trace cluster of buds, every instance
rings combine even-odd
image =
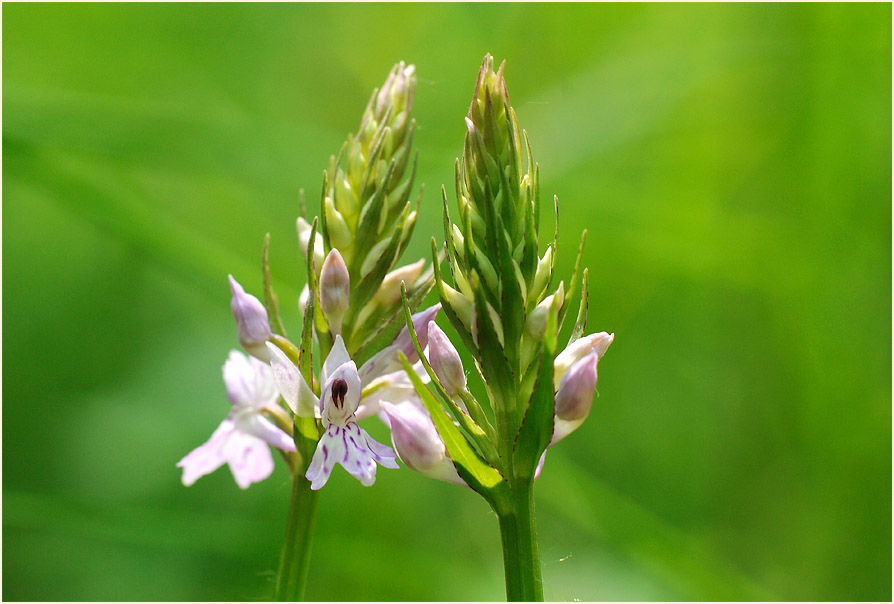
[[[223,370],[233,410],[211,439],[180,461],[185,485],[227,463],[242,488],[267,477],[274,467],[267,444],[279,449],[293,473],[302,472],[315,490],[323,486],[338,463],[365,485],[374,483],[377,465],[396,469],[395,452],[372,439],[356,422],[377,413],[389,424],[388,407],[422,406],[398,358],[418,359],[404,319],[401,292],[408,289],[414,308],[433,287],[432,270],[424,274],[424,260],[395,268],[412,232],[417,213],[409,199],[415,175],[415,160],[410,164],[414,123],[410,116],[415,86],[414,67],[400,63],[392,69],[382,88],[373,92],[356,136],[350,135],[338,156],[333,156],[324,177],[320,217],[308,223],[303,202],[297,224],[299,244],[306,259],[308,280],[299,301],[303,322],[300,342],[294,343],[286,337],[269,274],[266,243],[263,258],[266,306],[230,276],[231,304],[240,344],[253,359],[233,350]],[[441,305],[436,305],[412,316],[413,334],[425,346],[428,327]],[[314,374],[312,357],[315,340],[324,361],[318,375]]]
[[[406,283],[414,303],[418,304],[431,288],[431,271],[424,271],[424,259],[398,268],[397,263],[408,243],[417,219],[417,210],[410,199],[416,170],[416,156],[411,152],[415,122],[410,116],[416,84],[414,67],[399,63],[391,71],[381,89],[374,91],[365,110],[356,136],[350,135],[338,155],[332,156],[323,180],[319,233],[312,234],[312,225],[303,214],[297,219],[299,241],[307,258],[312,261],[312,276],[301,297],[302,308],[307,304],[316,278],[319,282],[317,332],[331,342],[335,335],[341,335],[348,349],[365,357],[371,356],[394,336],[401,326],[400,282]],[[421,190],[415,204],[418,208]]]
[[[493,58],[487,54],[480,70],[468,115],[463,154],[456,164],[457,222],[451,220],[447,193],[443,188],[445,249],[453,285],[447,282],[439,267],[439,245],[432,239],[435,283],[445,315],[476,361],[475,368],[485,384],[494,423],[468,389],[460,356],[442,330],[429,326],[427,356],[422,360],[431,383],[427,386],[410,374],[440,438],[428,448],[429,457],[445,449],[461,479],[496,506],[500,503],[502,490],[529,483],[538,475],[547,448],[577,429],[589,413],[595,393],[598,363],[615,336],[604,332],[584,336],[587,311],[587,270],[581,268],[584,232],[571,280],[554,284],[558,223],[553,240],[541,251],[539,243],[540,212],[539,169],[533,159],[527,134],[520,129],[506,89],[502,65],[495,72]],[[557,351],[558,336],[574,298],[580,294],[580,306],[566,349]],[[400,457],[411,457],[412,451],[391,434]],[[453,478],[439,469],[445,480]],[[558,199],[553,199],[558,217]]]

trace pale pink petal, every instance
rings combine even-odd
[[[270,449],[264,441],[254,436],[235,431],[226,443],[225,452],[226,458],[237,485],[243,489],[247,488],[252,484],[266,479],[273,471],[274,465]]]
[[[221,423],[206,443],[201,445],[192,451],[177,463],[176,467],[183,468],[182,482],[186,486],[191,486],[201,477],[214,471],[226,462],[223,450],[227,440],[233,433],[235,429],[233,421],[228,418]]]
[[[249,357],[233,349],[223,367],[223,375],[228,397],[233,404],[237,406],[259,409],[265,405],[274,403],[278,397],[278,392],[274,383],[272,371],[267,364],[253,357]]]
[[[268,419],[256,413],[246,413],[236,417],[237,425],[240,431],[261,439],[270,445],[285,451],[295,452],[296,450],[293,438]]]

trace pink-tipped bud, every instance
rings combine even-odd
[[[265,307],[256,297],[246,293],[240,284],[230,275],[229,280],[232,297],[231,302],[231,309],[237,324],[237,337],[242,347],[251,355],[265,362],[269,362],[270,356],[266,347],[266,343],[271,335],[267,313]]]
[[[330,329],[333,334],[340,334],[341,330],[343,317],[348,308],[350,299],[350,277],[345,262],[338,250],[333,248],[325,259],[321,270],[319,286],[320,304],[322,312],[327,318]]]
[[[560,353],[556,357],[554,361],[554,387],[558,387],[566,372],[579,360],[591,352],[595,352],[598,359],[601,359],[609,345],[613,342],[614,334],[609,334],[605,332],[600,332],[582,337],[570,344]]]
[[[441,307],[440,302],[424,310],[412,315],[412,323],[419,342],[420,348],[424,349],[429,341],[429,324],[435,317]],[[419,360],[409,332],[405,324],[394,341],[393,344],[398,351],[402,351],[406,356],[409,362],[413,363]]]
[[[399,457],[407,467],[424,475],[456,484],[465,485],[464,481],[460,478],[446,452],[446,448],[427,412],[413,403],[405,403],[397,405],[382,401],[381,405],[390,423],[392,444]]]
[[[464,390],[466,385],[466,378],[459,354],[445,333],[437,325],[434,321],[430,321],[428,327],[428,341],[429,351],[428,356],[433,370],[446,391],[452,396]]]
[[[597,381],[597,366],[600,355],[598,351],[594,349],[575,362],[569,370],[563,376],[555,398],[555,417],[554,428],[550,446],[554,445],[578,428],[585,420],[591,409]]]
[[[578,360],[562,378],[558,391],[555,397],[555,413],[558,418],[570,421],[583,419],[589,414],[596,386],[598,356],[595,352],[591,352]]]

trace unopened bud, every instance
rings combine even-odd
[[[570,369],[562,378],[558,391],[555,396],[555,412],[557,417],[567,421],[579,420],[585,418],[589,413],[595,391],[597,379],[597,365],[599,358],[596,351],[592,351],[575,362]]]
[[[538,340],[545,335],[549,312],[554,300],[558,297],[559,310],[564,302],[564,283],[560,282],[559,286],[555,294],[546,297],[532,310],[526,321],[526,329],[528,333],[534,340]]]
[[[343,170],[338,170],[337,178],[335,185],[335,203],[338,210],[347,222],[356,223],[359,202],[355,193],[345,175]]]
[[[539,297],[540,293],[546,288],[549,282],[553,251],[552,246],[548,246],[543,256],[539,261],[536,270],[534,278],[529,291],[529,296]]]
[[[347,267],[341,255],[334,247],[329,253],[323,264],[320,276],[320,303],[321,309],[328,321],[332,334],[340,334],[342,319],[349,306],[350,296],[350,279]]]
[[[600,332],[582,337],[572,343],[556,356],[554,363],[554,386],[558,385],[567,371],[580,359],[591,352],[596,352],[597,358],[601,359],[609,345],[613,342],[614,334],[609,334],[605,332]]]
[[[407,97],[411,84],[411,79],[415,72],[415,65],[407,65],[402,61],[393,67],[377,96],[376,101],[375,114],[377,120],[381,120],[384,116],[387,107],[391,105],[395,106],[395,112],[403,111],[406,107],[408,98]]]
[[[416,333],[420,348],[424,349],[428,345],[429,339],[429,324],[435,317],[441,306],[440,302],[412,315],[411,317],[414,330]],[[407,327],[405,324],[393,343],[397,350],[403,352],[411,364],[419,360]]]
[[[467,329],[471,330],[474,323],[474,305],[472,301],[461,293],[445,283],[443,286],[446,299],[450,306]]]
[[[349,248],[353,242],[353,236],[344,218],[341,214],[335,207],[331,198],[327,196],[324,201],[324,208],[326,219],[326,226],[329,236],[329,240],[331,247],[345,249]]]
[[[237,337],[243,348],[251,355],[265,362],[269,361],[270,356],[265,344],[271,335],[266,308],[256,297],[246,293],[240,284],[230,275],[229,280],[232,297],[231,302],[231,309],[237,324]]]
[[[411,402],[397,405],[382,401],[381,405],[390,422],[392,444],[399,457],[407,467],[426,476],[460,485],[465,485],[464,481],[460,478],[446,452],[446,448],[432,420],[426,411]]]
[[[401,290],[400,286],[401,282],[405,283],[409,290],[420,275],[424,267],[425,259],[421,259],[415,263],[400,267],[386,274],[381,284],[374,297],[375,301],[384,306],[389,306],[398,302],[401,296]]]
[[[466,379],[461,360],[457,351],[445,333],[439,328],[435,322],[431,321],[428,327],[429,350],[428,357],[433,370],[447,393],[452,396],[464,391],[466,384]]]
[[[555,397],[555,409],[554,428],[550,446],[554,445],[578,428],[585,420],[591,409],[597,381],[597,367],[599,356],[596,350],[592,350],[587,354],[577,360],[563,377]]]
[[[297,219],[297,230],[301,252],[306,257],[307,250],[310,238],[311,226],[302,216]],[[313,252],[315,268],[316,266],[318,271],[324,259],[324,254],[323,239],[321,234],[317,231],[315,238]]]

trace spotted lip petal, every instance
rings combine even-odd
[[[397,469],[396,455],[390,448],[375,441],[355,422],[351,421],[344,427],[331,423],[320,440],[305,477],[311,481],[311,488],[316,491],[324,486],[336,464],[340,464],[366,487],[374,484],[376,476],[376,463],[388,468]]]
[[[362,385],[355,363],[350,359],[341,337],[337,335],[331,351],[323,365],[321,376],[323,386],[321,391],[322,423],[326,430],[318,443],[313,457],[305,475],[314,490],[322,488],[328,480],[335,465],[340,464],[366,487],[375,483],[376,463],[389,468],[398,468],[394,451],[371,438],[356,422],[355,412],[360,404]]]

